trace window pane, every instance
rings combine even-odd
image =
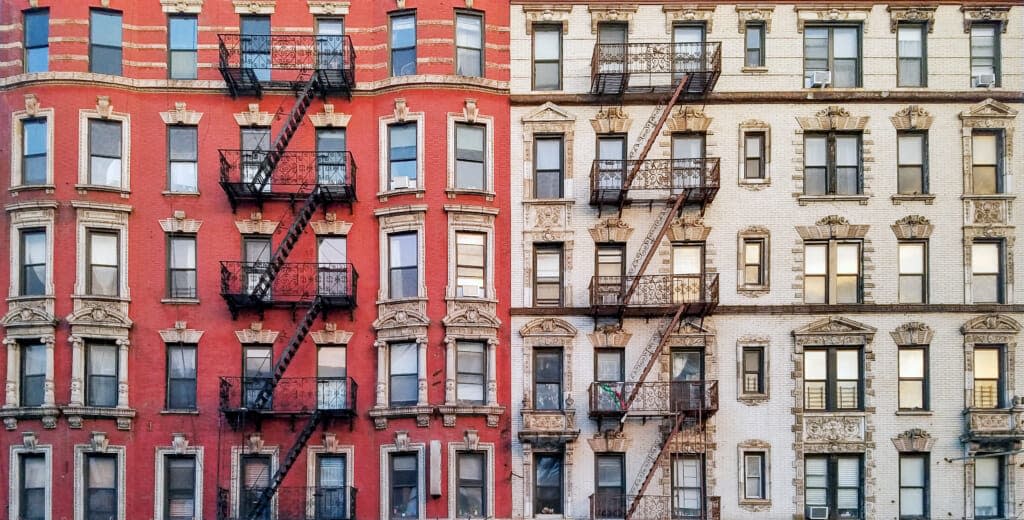
[[[391,374],[416,374],[418,365],[417,348],[416,344],[410,343],[397,343],[390,346]]]
[[[168,128],[169,142],[169,156],[171,160],[194,161],[197,157],[197,128],[193,126],[173,126]],[[120,133],[120,129],[118,129],[118,136]]]
[[[193,17],[172,17],[169,19],[170,43],[170,48],[180,50],[193,50],[197,48],[197,19]]]
[[[195,192],[197,189],[197,166],[195,162],[175,162],[170,164],[170,184],[169,189],[173,192]]]
[[[825,137],[814,136],[805,138],[805,165],[810,166],[825,166],[827,163],[827,141]]]
[[[96,73],[118,75],[122,73],[122,52],[120,47],[116,48],[94,46],[91,50],[90,71]]]
[[[999,478],[1001,457],[981,457],[975,458],[975,487],[998,487],[1000,483]]]
[[[534,32],[534,40],[535,44],[534,53],[535,60],[556,60],[560,58],[560,28],[546,28],[537,28]]]
[[[90,20],[90,43],[95,44],[104,45],[116,47],[120,47],[122,40],[122,31],[121,14],[116,12],[106,11],[92,10]]]
[[[900,381],[898,385],[899,396],[899,408],[904,409],[924,409],[923,392],[923,385],[922,381],[912,380],[910,381]]]
[[[924,349],[900,349],[898,354],[899,358],[899,377],[904,378],[924,378]]]
[[[858,244],[839,244],[837,247],[837,274],[858,274],[860,265],[860,249]]]
[[[821,244],[815,244],[813,245],[805,245],[805,253],[804,257],[805,265],[805,273],[809,275],[823,275],[827,273],[827,245]]]
[[[999,245],[994,243],[973,243],[972,248],[971,262],[973,274],[988,274],[999,273],[1000,261]]]
[[[620,487],[623,485],[622,464],[622,459],[616,456],[606,457],[597,456],[597,487]]]
[[[622,380],[622,356],[617,352],[610,352],[604,351],[597,352],[595,381],[611,381],[613,382]]]
[[[805,351],[804,356],[804,379],[823,380],[827,378],[827,353],[824,351]]]
[[[899,274],[923,274],[924,270],[924,244],[918,243],[903,243],[899,245]]]
[[[925,462],[923,457],[915,456],[906,456],[900,458],[900,482],[901,486],[914,487],[923,487],[925,484],[924,474],[925,470]]]
[[[851,27],[836,27],[832,29],[834,38],[833,51],[835,58],[857,58],[859,54],[858,51],[858,43],[859,29]]]
[[[992,165],[997,164],[997,135],[989,133],[977,133],[972,136],[972,152],[973,164],[978,165]]]
[[[390,263],[391,267],[399,267],[416,266],[418,262],[417,234],[413,233],[403,233],[390,235]]]
[[[27,231],[22,233],[23,261],[24,264],[46,264],[46,233],[42,231]]]
[[[835,351],[836,365],[836,372],[837,378],[841,379],[852,380],[859,379],[860,373],[859,367],[860,361],[860,354],[859,350],[853,349],[840,349]]]
[[[923,49],[921,27],[917,25],[901,25],[898,29],[898,53],[901,58],[914,58],[921,57]]]
[[[1000,353],[998,349],[987,348],[989,349],[975,349],[974,354],[974,377],[977,379],[1000,379]]]
[[[196,265],[195,238],[176,237],[171,239],[171,256],[170,260],[171,268],[186,269],[195,269]]]
[[[112,265],[118,265],[117,245],[118,239],[117,235],[109,234],[94,233],[90,235],[91,243],[90,242],[91,264]]]
[[[898,136],[898,156],[900,165],[919,165],[923,163],[923,148],[924,136],[920,134],[904,134]]]
[[[391,18],[391,44],[392,48],[412,47],[416,45],[416,20],[415,16],[396,16]]]
[[[390,143],[390,160],[416,159],[417,135],[417,125],[414,123],[409,124],[392,125],[389,127]]]
[[[467,15],[457,15],[456,40],[456,45],[461,47],[480,48],[482,39],[482,18],[477,16]]]
[[[536,168],[539,170],[557,170],[561,168],[562,164],[561,154],[562,152],[562,143],[561,139],[538,139],[536,142]]]
[[[93,155],[99,155],[109,157],[121,157],[121,140],[122,134],[120,122],[112,122],[97,120],[89,120],[89,132],[90,153]]]
[[[859,162],[859,137],[855,136],[837,136],[835,140],[836,142],[836,163],[840,166],[857,166]]]
[[[761,243],[757,241],[748,241],[744,243],[744,253],[745,263],[750,264],[759,264],[761,261]]]
[[[48,45],[48,35],[49,13],[46,9],[37,11],[26,12],[24,16],[25,43],[26,47],[39,47]]]

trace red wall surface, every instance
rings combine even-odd
[[[129,401],[136,414],[130,431],[118,431],[114,419],[86,419],[80,429],[71,428],[63,414],[49,430],[37,419],[18,420],[16,429],[0,431],[0,472],[11,468],[9,445],[21,445],[23,432],[35,432],[40,444],[52,446],[52,519],[73,519],[74,445],[88,444],[93,431],[106,432],[110,446],[126,446],[126,520],[154,517],[155,449],[171,445],[172,433],[184,433],[191,447],[204,447],[203,518],[216,519],[217,487],[229,487],[231,447],[244,444],[243,433],[228,428],[218,411],[219,376],[241,376],[241,346],[235,334],[261,318],[246,310],[234,321],[220,295],[219,260],[240,260],[241,238],[234,222],[248,218],[257,207],[242,202],[234,215],[218,180],[218,148],[239,149],[239,127],[233,116],[257,102],[261,111],[283,111],[271,129],[276,134],[295,98],[290,93],[230,98],[217,70],[217,32],[238,32],[239,17],[227,0],[205,0],[200,15],[198,81],[167,81],[166,57],[167,19],[156,0],[110,0],[109,8],[124,12],[124,77],[88,74],[89,7],[101,7],[100,0],[74,1],[38,0],[51,11],[49,73],[22,74],[21,45],[5,45],[0,54],[0,177],[9,185],[10,162],[19,158],[6,144],[11,142],[10,112],[24,108],[24,94],[35,94],[41,108],[53,108],[55,190],[0,191],[4,204],[57,200],[53,253],[56,331],[54,385],[58,408],[69,400],[72,361],[67,316],[71,314],[76,272],[76,211],[70,203],[80,200],[131,205],[127,267],[130,292]],[[376,209],[426,203],[425,242],[429,325],[426,370],[431,405],[444,404],[446,290],[449,258],[447,203],[496,208],[494,266],[498,318],[502,321],[497,350],[497,391],[499,403],[509,409],[509,237],[508,10],[506,1],[475,0],[472,8],[485,13],[485,80],[454,78],[454,8],[465,8],[465,1],[409,0],[405,7],[417,10],[419,75],[388,81],[387,12],[397,9],[393,1],[353,1],[344,24],[356,47],[358,89],[350,102],[339,95],[327,98],[336,111],[352,115],[347,130],[348,147],[357,163],[357,200],[351,208],[330,204],[326,210],[353,224],[348,237],[348,258],[360,275],[355,312],[331,310],[327,321],[354,333],[348,345],[348,372],[360,386],[354,425],[336,421],[329,428],[341,444],[353,445],[358,518],[380,517],[380,445],[394,443],[396,431],[407,430],[412,443],[442,442],[442,495],[426,499],[427,518],[448,517],[447,443],[463,441],[464,429],[478,430],[481,443],[494,443],[494,517],[510,517],[510,420],[506,410],[497,427],[487,427],[484,416],[459,416],[455,427],[445,427],[436,413],[427,427],[418,427],[415,418],[390,419],[387,429],[377,430],[366,412],[374,405],[377,364],[374,327],[381,264]],[[75,188],[78,176],[79,110],[96,108],[97,96],[108,96],[115,112],[131,114],[130,195]],[[425,112],[425,192],[378,199],[378,118],[393,114],[396,98],[404,98],[411,112]],[[447,114],[462,112],[466,98],[475,99],[481,115],[493,116],[494,200],[478,195],[447,196]],[[164,414],[166,348],[158,332],[180,321],[204,333],[198,345],[198,414]],[[165,195],[167,170],[167,129],[159,114],[180,102],[203,115],[199,125],[199,196]],[[167,243],[159,222],[178,211],[203,223],[197,235],[198,305],[161,304],[166,292]],[[311,32],[314,21],[305,1],[278,0],[272,19],[273,32]],[[0,7],[0,44],[21,44],[21,19],[28,0],[5,0]],[[262,328],[281,332],[274,345],[275,356],[285,347],[304,311],[272,309],[265,312]],[[261,427],[265,446],[279,446],[282,459],[302,424],[270,418]],[[317,350],[308,336],[285,377],[315,377]],[[273,239],[276,246],[294,217],[293,208],[283,201],[265,204],[262,218],[281,222]],[[307,228],[288,261],[316,262],[314,235]],[[314,150],[313,128],[307,118],[288,150]],[[282,485],[306,487],[305,451]],[[8,257],[10,226],[0,224],[0,257]],[[10,270],[0,268],[0,288],[9,285]],[[9,503],[8,486],[0,486],[0,504]],[[319,98],[309,109],[311,115],[323,111]],[[7,362],[1,361],[0,378],[7,378]],[[319,430],[309,443],[320,444]],[[324,329],[320,318],[312,330]],[[420,478],[430,480],[425,467]]]

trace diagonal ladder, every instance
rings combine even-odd
[[[275,364],[273,375],[263,385],[251,408],[262,410],[270,400],[274,391],[311,328],[314,321],[325,305],[320,297],[316,296],[295,331],[288,344]]]
[[[314,411],[304,427],[299,434],[275,473],[272,477],[268,486],[262,490],[259,497],[253,507],[248,511],[245,520],[256,520],[261,518],[291,468],[298,459],[302,451],[323,418],[321,411]]]
[[[258,193],[265,189],[270,179],[290,141],[302,123],[304,117],[317,93],[323,91],[322,82],[319,73],[312,73],[300,92],[290,112],[287,120],[276,136],[270,151],[266,155],[254,175],[250,187],[254,192]]]
[[[625,520],[631,520],[639,507],[642,499],[657,470],[663,463],[670,451],[669,446],[677,434],[682,430],[686,417],[680,413],[671,418],[672,424],[670,429],[665,435],[662,441],[652,447],[647,456],[634,484],[634,497],[625,515]],[[639,480],[642,475],[644,480]],[[640,483],[637,489],[637,482]]]
[[[308,225],[319,206],[324,202],[324,196],[319,187],[314,186],[289,228],[287,232],[273,254],[258,282],[252,290],[250,297],[255,301],[263,300],[269,292],[277,276],[295,245]]]

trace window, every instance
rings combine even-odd
[[[84,501],[86,520],[107,520],[118,518],[117,460],[115,455],[91,454],[85,454],[85,482],[86,486]]]
[[[927,350],[922,347],[901,347],[898,352],[898,370],[899,378],[898,387],[899,410],[928,410],[928,387]]]
[[[38,407],[44,404],[47,357],[46,345],[39,343],[22,343],[20,396],[21,400],[20,405],[24,407]]]
[[[416,13],[407,12],[391,16],[390,22],[391,34],[390,38],[391,58],[391,76],[413,75],[417,73],[416,28]]]
[[[826,304],[861,303],[861,246],[859,242],[839,242],[831,241],[827,243],[807,242],[804,248],[804,303]]]
[[[899,286],[899,303],[927,303],[927,281],[926,277],[927,251],[925,242],[902,241],[898,244]]]
[[[765,150],[766,136],[765,132],[746,132],[744,135],[744,179],[764,179],[766,176],[766,163]]]
[[[603,305],[618,305],[623,293],[625,284],[625,244],[606,243],[597,245],[596,258],[596,283],[594,287],[597,299],[593,303]]]
[[[805,500],[807,517],[821,518],[812,513],[824,511],[830,520],[862,518],[862,489],[861,474],[862,460],[860,455],[833,455],[829,456],[807,456],[805,463]]]
[[[242,171],[242,181],[252,185],[261,166],[267,155],[272,142],[269,127],[250,127],[241,129]],[[264,180],[267,184],[264,188],[265,192],[270,189],[270,179],[268,175],[264,175]]]
[[[419,502],[418,493],[419,489],[418,460],[416,454],[406,453],[396,453],[391,455],[390,479],[391,495],[390,505],[391,509],[390,518],[419,518]]]
[[[703,518],[703,493],[704,475],[703,462],[699,456],[691,456],[677,455],[672,458],[671,486],[672,490],[672,518]]]
[[[197,126],[168,126],[168,173],[169,191],[176,193],[198,193],[197,165],[198,161],[198,137]]]
[[[977,241],[972,244],[971,250],[972,288],[974,303],[1003,303],[1003,274],[1004,264],[1002,242],[983,242]]]
[[[544,136],[536,138],[534,154],[534,197],[538,199],[554,199],[563,197],[563,136]]]
[[[897,160],[898,182],[898,194],[928,194],[926,161],[927,153],[927,137],[925,133],[915,132],[897,132],[897,146],[898,156]]]
[[[117,233],[88,231],[88,265],[87,294],[95,296],[119,296],[119,237]]]
[[[103,407],[116,407],[118,400],[118,346],[111,344],[95,343],[87,345],[87,361],[86,404],[90,406]]]
[[[762,500],[767,499],[765,480],[765,452],[743,452],[743,459],[744,483],[744,494],[743,498],[749,500]]]
[[[485,233],[462,232],[456,232],[456,257],[457,297],[486,297],[484,285],[486,266],[486,250],[485,243],[486,237]]]
[[[417,122],[409,123],[393,124],[388,126],[389,142],[389,178],[391,190],[417,188]]]
[[[122,162],[122,128],[120,122],[95,119],[89,119],[89,147],[90,151],[89,184],[100,186],[121,187]]]
[[[165,483],[166,487],[165,500],[165,518],[169,520],[191,520],[195,519],[196,471],[196,459],[191,456],[171,456],[166,459],[165,466],[166,470]]]
[[[46,294],[46,285],[47,275],[46,271],[47,259],[47,244],[46,231],[41,229],[21,229],[20,234],[20,288],[19,295],[24,296],[38,296]]]
[[[418,379],[419,361],[417,343],[395,343],[390,345],[389,354],[389,373],[390,406],[396,407],[417,405],[418,400]]]
[[[701,23],[686,23],[673,25],[673,77],[672,81],[680,81],[684,73],[701,71],[706,68],[704,55],[705,51],[705,25]]]
[[[457,352],[456,363],[456,386],[457,400],[461,403],[480,405],[485,404],[486,358],[484,342],[468,341],[456,341]]]
[[[834,87],[861,87],[861,62],[860,49],[861,27],[835,25],[833,26],[807,26],[804,31],[804,88],[828,85]],[[814,72],[830,72],[831,82],[820,81],[820,75]]]
[[[562,350],[557,348],[536,348],[534,352],[534,410],[562,410],[562,387],[563,383]]]
[[[317,259],[318,263],[317,270],[318,290],[321,295],[334,296],[347,296],[352,290],[349,281],[349,269],[347,265],[347,238],[338,236],[325,236],[317,239]]]
[[[24,453],[19,456],[20,461],[19,500],[18,520],[44,520],[48,518],[46,507],[46,500],[48,473],[45,454],[39,453]]]
[[[197,350],[195,345],[167,345],[167,390],[166,407],[170,410],[193,410],[197,408],[196,395],[197,365]]]
[[[534,40],[533,45],[533,90],[560,90],[562,87],[561,82],[562,38],[562,25],[557,25],[534,24],[533,29]]]
[[[254,509],[262,493],[270,485],[271,469],[271,461],[268,456],[258,455],[244,455],[241,460],[242,470],[242,490],[240,496],[239,513],[241,518],[250,518],[249,512]],[[270,508],[264,508],[263,515],[256,517],[260,520],[271,520]]]
[[[765,394],[764,367],[764,347],[743,347],[742,352],[742,375],[743,381],[742,394]]]
[[[483,17],[479,15],[461,12],[456,14],[456,74],[460,76],[483,77]]]
[[[625,160],[626,154],[626,136],[622,134],[602,134],[597,137],[597,163],[598,173],[597,185],[598,193],[603,197],[617,198],[626,174],[627,164]]]
[[[594,518],[620,518],[625,516],[625,506],[626,498],[624,453],[595,453],[595,494],[593,498]]]
[[[338,18],[316,18],[317,67],[326,70],[351,68],[351,64],[347,66],[345,61],[347,58],[345,54],[346,50],[344,35],[344,19]]]
[[[534,515],[551,514],[560,515],[563,511],[563,494],[564,490],[563,469],[563,453],[536,453],[534,457]]]
[[[347,396],[347,360],[345,347],[325,347],[318,348],[317,355],[317,408],[321,410],[343,410],[351,408]]]
[[[743,271],[743,285],[766,285],[765,258],[767,253],[764,239],[743,239],[743,256],[744,260]]]
[[[24,60],[26,73],[39,72],[46,72],[48,68],[48,54],[49,16],[49,9],[24,11],[24,38],[25,56]]]
[[[168,298],[193,299],[197,297],[196,246],[196,236],[171,235],[168,240],[169,248]]]
[[[1003,193],[1004,189],[1003,182],[1003,149],[1002,134],[997,131],[981,131],[975,130],[972,134],[972,193],[981,195]]]
[[[389,293],[391,299],[414,298],[418,296],[419,291],[418,268],[418,235],[414,232],[389,234],[390,282]]]
[[[314,518],[318,520],[345,520],[349,518],[346,492],[347,466],[347,460],[345,455],[319,455],[316,459],[316,491],[315,500],[316,506]]]
[[[809,348],[805,350],[803,358],[804,394],[804,407],[808,410],[835,411],[861,409],[861,396],[863,392],[863,376],[861,366],[862,352],[861,348]]]
[[[265,236],[242,236],[243,253],[243,266],[245,285],[244,289],[246,293],[252,293],[257,288],[262,277],[268,267],[272,253],[271,240]],[[270,297],[269,290],[266,298]]]
[[[457,457],[457,503],[456,516],[460,518],[472,518],[485,517],[489,514],[486,510],[485,467],[485,454],[477,452],[458,452]]]
[[[929,463],[927,454],[901,454],[899,459],[900,465],[900,520],[923,520],[929,518],[928,495],[928,475]]]
[[[464,124],[460,123],[455,125],[455,187],[460,189],[477,190],[482,191],[486,189],[485,175],[486,155],[485,151],[486,129],[483,125]]]
[[[244,403],[244,408],[263,409],[272,409],[272,395],[268,395],[267,399],[258,407],[261,393],[265,390],[272,391],[271,385],[273,374],[272,348],[260,346],[250,346],[243,349],[244,363],[243,367]]]
[[[979,346],[974,349],[973,359],[974,363],[973,382],[974,408],[987,409],[997,409],[1003,406],[1002,392],[1004,387],[1003,380],[1003,348],[996,346]]]
[[[621,411],[624,386],[624,349],[619,348],[613,349],[607,348],[603,349],[595,349],[594,353],[595,359],[595,369],[594,382],[599,383],[591,402],[595,411]]]
[[[173,16],[168,19],[169,45],[169,74],[171,79],[197,79],[197,16]]]
[[[23,141],[22,162],[22,185],[42,185],[47,183],[47,170],[48,138],[47,119],[43,118],[22,119],[22,137]]]
[[[346,129],[342,128],[316,128],[317,177],[317,182],[321,184],[334,185],[346,184],[347,180]]]
[[[1004,473],[1004,460],[1002,456],[983,454],[978,454],[974,460],[975,470],[974,480],[975,518],[996,518],[1004,516],[1002,504],[1005,484]]]
[[[271,77],[271,22],[269,16],[241,16],[240,20],[241,46],[241,67],[252,70],[258,81],[269,81]]]
[[[121,12],[95,9],[90,9],[90,44],[89,67],[90,72],[117,75],[122,74],[122,16]]]
[[[765,67],[765,57],[764,53],[765,41],[765,25],[762,23],[747,23],[745,27],[745,59],[744,66],[752,68],[761,67]]]
[[[973,23],[970,30],[971,48],[971,87],[981,87],[1000,86],[1000,54],[999,25],[990,23]]]
[[[826,133],[805,135],[804,195],[856,195],[862,193],[861,157],[861,134]]]
[[[534,306],[562,306],[562,272],[563,264],[561,244],[544,244],[534,246]]]
[[[898,67],[897,82],[898,87],[925,87],[927,83],[925,24],[910,24],[900,23],[897,29],[897,37],[898,41],[897,50]]]

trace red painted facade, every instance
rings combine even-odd
[[[298,215],[303,201],[239,202],[235,213],[219,181],[219,149],[239,149],[241,128],[234,115],[253,111],[274,114],[271,137],[285,124],[296,95],[286,90],[231,96],[218,69],[218,33],[238,33],[239,14],[228,0],[180,2],[203,5],[198,15],[198,80],[167,80],[167,16],[156,0],[37,1],[38,7],[49,9],[49,72],[24,74],[22,18],[29,0],[9,0],[0,6],[0,177],[11,181],[11,162],[20,160],[20,146],[8,147],[18,123],[11,115],[26,109],[26,95],[34,95],[40,111],[51,109],[53,181],[47,188],[3,190],[0,195],[7,209],[0,244],[6,259],[18,238],[9,224],[19,211],[52,210],[51,295],[25,300],[14,290],[4,309],[8,326],[18,321],[5,311],[36,300],[52,302],[54,407],[46,425],[38,412],[6,401],[2,410],[7,426],[0,434],[0,467],[5,475],[19,465],[11,446],[30,454],[44,446],[49,454],[50,520],[83,518],[75,509],[75,480],[84,478],[75,451],[119,453],[124,465],[121,520],[167,517],[153,498],[161,481],[156,465],[161,453],[201,448],[201,509],[204,520],[221,518],[221,503],[234,518],[233,505],[220,500],[218,490],[232,488],[232,447],[243,451],[259,443],[250,433],[259,432],[263,448],[278,447],[277,462],[286,457],[307,416],[266,415],[258,427],[253,420],[235,429],[220,411],[220,378],[242,375],[242,344],[237,333],[260,321],[263,331],[279,331],[273,346],[276,361],[299,325],[307,307],[240,310],[235,320],[221,295],[221,261],[239,261],[243,246],[238,224],[260,210],[262,219],[279,222],[271,240],[276,248]],[[484,16],[484,78],[455,77],[455,10],[467,10],[466,1],[408,0],[404,7],[417,13],[417,75],[389,79],[388,14],[399,9],[394,1],[322,2],[260,0],[236,3],[247,13],[250,5],[273,6],[272,34],[312,34],[316,23],[309,5],[334,4],[356,51],[356,87],[350,100],[336,92],[314,100],[287,150],[315,150],[313,115],[323,113],[325,102],[347,116],[347,148],[356,164],[356,200],[349,205],[326,201],[311,219],[347,221],[347,258],[359,275],[354,310],[330,308],[313,322],[312,331],[323,331],[327,322],[352,335],[347,344],[347,372],[358,386],[353,418],[322,421],[306,445],[324,445],[324,433],[332,433],[337,444],[349,447],[358,518],[382,518],[382,446],[396,444],[396,432],[405,431],[412,446],[424,444],[419,476],[426,518],[449,518],[449,443],[465,443],[467,429],[477,431],[481,445],[492,444],[493,481],[484,483],[494,498],[488,517],[510,517],[509,318],[509,237],[508,12],[506,1],[474,0],[471,10]],[[86,415],[79,426],[68,417],[73,375],[72,321],[83,254],[80,221],[88,210],[80,202],[127,205],[127,297],[115,303],[126,304],[131,325],[127,337],[128,409],[135,410],[128,429],[119,429],[115,418]],[[455,250],[445,206],[462,205],[494,212],[491,263],[498,327],[495,353],[497,402],[506,409],[493,427],[483,414],[458,414],[453,426],[444,426],[439,407],[445,403],[446,346],[450,262]],[[378,388],[378,306],[387,258],[382,258],[378,211],[425,204],[422,228],[427,331],[425,375],[430,413],[425,427],[414,416],[390,417],[381,430],[370,416]],[[112,112],[130,117],[129,162],[130,190],[119,192],[80,187],[80,110],[97,110],[98,96],[107,96]],[[448,192],[449,114],[462,115],[470,98],[481,116],[491,116],[493,195]],[[421,113],[423,190],[379,197],[381,143],[387,143],[381,118],[393,117],[400,98],[411,113]],[[198,195],[167,194],[168,128],[160,112],[175,112],[176,102],[202,115],[198,125]],[[182,321],[188,330],[204,331],[197,344],[197,410],[193,413],[166,412],[167,346],[159,331],[173,331]],[[193,303],[168,303],[168,235],[159,221],[176,217],[202,222],[196,236],[197,298]],[[113,9],[123,13],[123,76],[89,74],[89,8]],[[285,379],[317,377],[317,347],[308,335],[284,374]],[[286,262],[317,262],[316,237],[307,226]],[[303,450],[281,485],[287,488],[317,485],[307,481],[307,450]],[[20,364],[6,360],[14,346],[0,350],[0,378],[20,380]],[[31,342],[32,327],[7,327],[4,336]],[[20,265],[16,257],[10,269],[0,269],[0,287],[7,287]],[[440,466],[440,495],[432,495],[430,468]],[[0,504],[12,503],[11,488],[0,485]],[[277,501],[280,520],[288,520],[286,498]],[[440,460],[432,460],[431,441],[440,441]],[[315,407],[314,393],[297,397]]]

